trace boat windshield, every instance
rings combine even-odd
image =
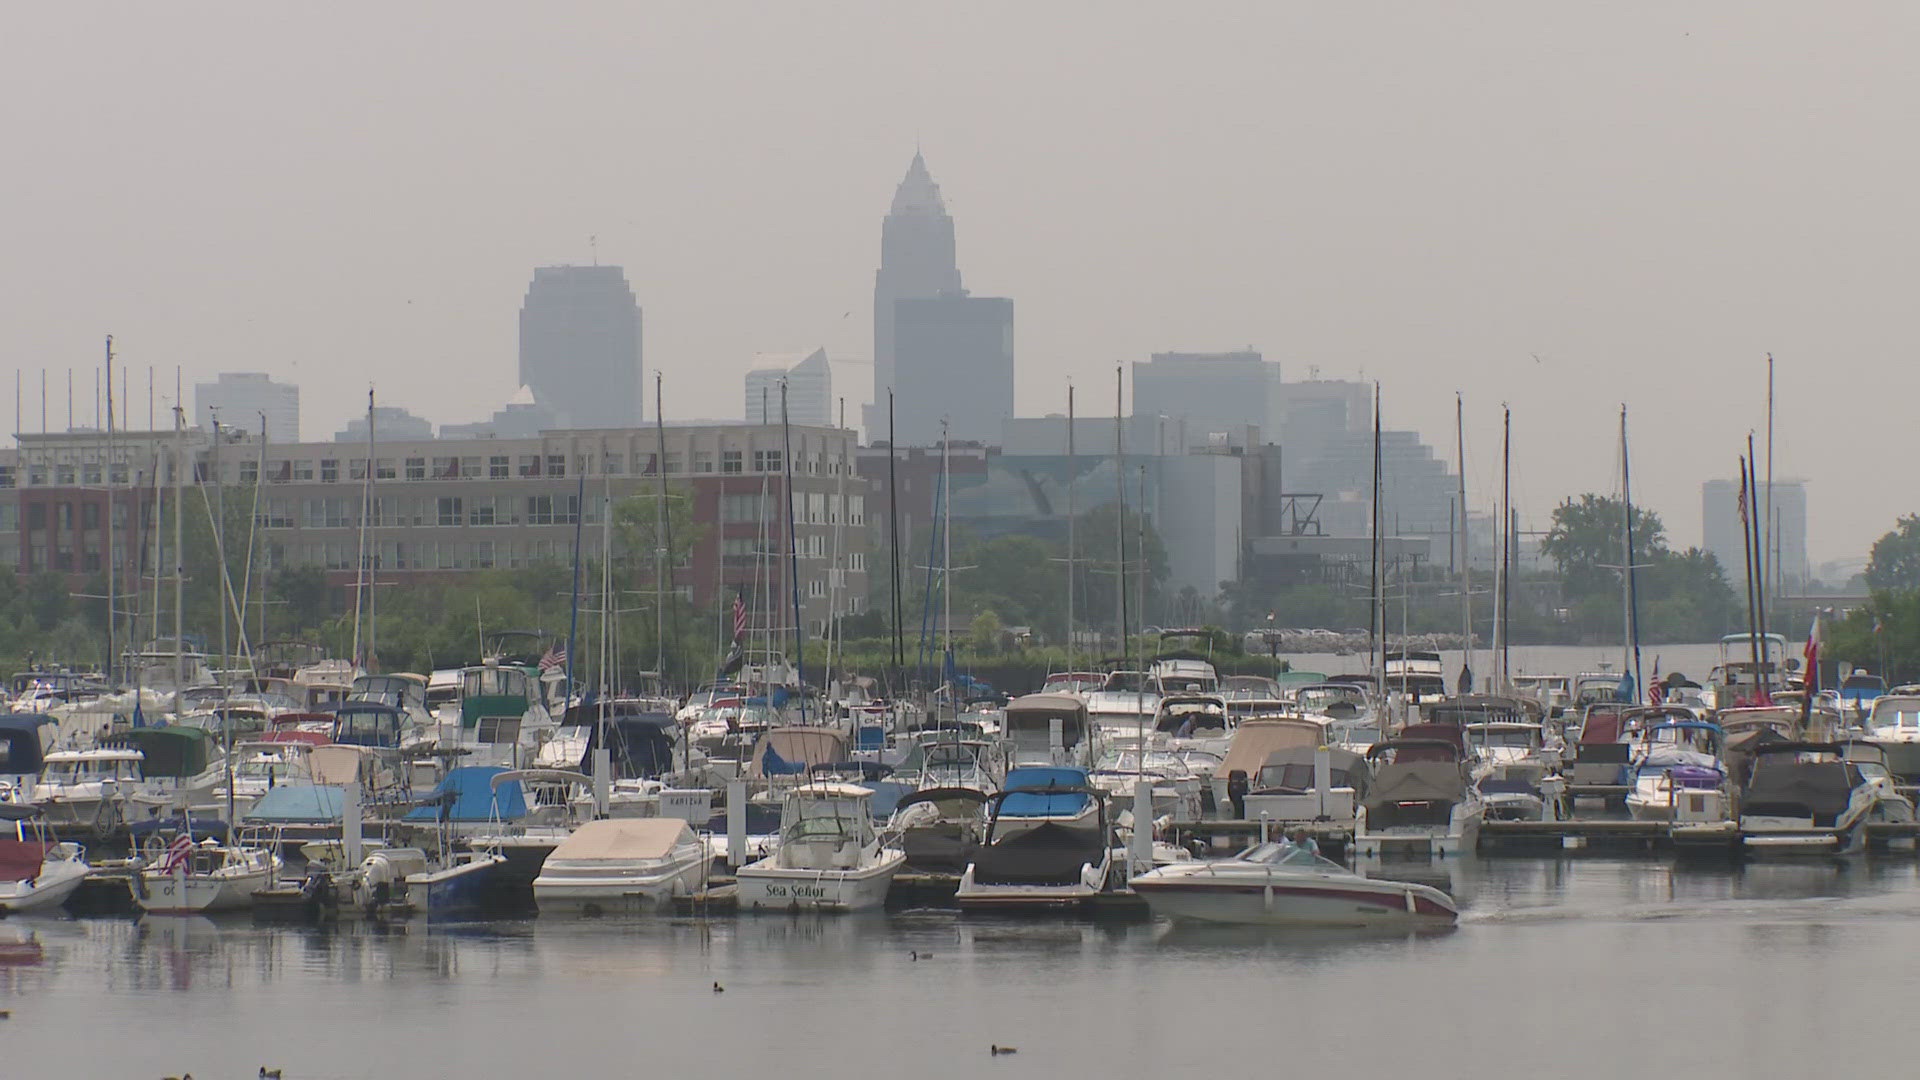
[[[1348,873],[1344,867],[1293,843],[1281,841],[1259,844],[1239,857],[1240,861],[1259,864],[1325,870]]]
[[[1139,754],[1133,750],[1110,750],[1102,754],[1096,765],[1096,770],[1102,772],[1129,773],[1142,771]],[[1151,750],[1146,754],[1144,770],[1163,774],[1183,774],[1189,771],[1180,757],[1168,752]]]
[[[1467,729],[1468,740],[1476,746],[1489,747],[1530,748],[1538,746],[1542,740],[1538,728],[1517,727],[1513,728],[1472,726]]]
[[[1350,716],[1360,715],[1366,704],[1365,692],[1354,688],[1321,686],[1304,688],[1295,694],[1295,706],[1304,712],[1327,715],[1337,715],[1334,711],[1336,706],[1340,707],[1338,712]]]

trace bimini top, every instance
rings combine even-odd
[[[1326,741],[1325,729],[1319,722],[1302,718],[1244,720],[1236,728],[1226,754],[1215,770],[1215,776],[1227,777],[1236,770],[1252,778],[1275,751],[1297,746],[1317,747]]]
[[[1090,798],[1088,772],[1081,768],[1041,766],[1016,768],[1009,771],[1004,781],[998,813],[1006,817],[1047,817],[1076,816],[1086,808]]]
[[[192,777],[204,772],[211,762],[213,738],[211,733],[197,728],[175,725],[163,728],[148,728],[126,731],[101,740],[98,745],[102,747],[121,747],[139,750],[144,754],[143,773],[147,778]]]
[[[676,847],[696,840],[687,822],[679,818],[656,817],[652,818],[613,818],[585,822],[550,853],[546,864],[594,862],[626,862],[663,859],[672,854]]]
[[[751,753],[747,774],[749,778],[762,779],[770,776],[805,774],[812,765],[846,760],[849,756],[844,736],[832,729],[824,727],[790,726],[769,729],[761,734]]]
[[[496,791],[491,784],[492,777],[505,769],[495,766],[465,766],[449,770],[423,805],[417,806],[406,814],[404,821],[432,823],[444,820],[451,822],[484,822],[494,820],[516,820],[527,813],[522,787],[517,783],[505,784]]]
[[[330,785],[291,783],[276,786],[260,798],[242,817],[242,823],[247,824],[329,823],[341,820],[344,804],[343,788]]]

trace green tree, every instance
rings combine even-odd
[[[968,640],[969,645],[975,656],[989,656],[998,654],[1000,650],[1000,639],[1003,629],[999,618],[991,609],[980,611],[971,622]]]
[[[1898,519],[1895,529],[1885,534],[1873,544],[1865,576],[1868,587],[1877,592],[1910,591],[1920,590],[1920,515],[1909,514]]]
[[[1563,577],[1568,598],[1578,598],[1609,590],[1619,595],[1624,509],[1621,501],[1589,493],[1565,502],[1554,510],[1549,531],[1541,542],[1541,552],[1553,561]],[[1667,550],[1663,524],[1655,513],[1637,507],[1633,513],[1633,564],[1648,564]]]

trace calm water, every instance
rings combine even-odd
[[[1843,1064],[1865,1070],[1906,1063],[1905,1027],[1920,999],[1920,884],[1912,857],[1835,866],[1675,868],[1661,861],[1481,859],[1446,876],[1468,912],[1457,931],[1431,937],[1354,938],[1143,925],[988,921],[935,912],[860,917],[568,922],[549,919],[458,929],[273,929],[199,919],[0,921],[0,1076],[253,1078],[262,1063],[284,1067],[286,1077],[914,1076],[1232,1076],[1609,1077],[1650,1068],[1663,1075],[1809,1077]],[[1019,1047],[1015,1057],[989,1057],[993,1042]]]

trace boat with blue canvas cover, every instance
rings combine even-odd
[[[404,816],[401,824],[412,833],[444,832],[449,838],[464,838],[497,828],[500,824],[517,822],[528,813],[523,790],[517,782],[507,782],[496,788],[492,782],[494,777],[508,770],[498,766],[462,766],[449,770],[432,792]]]
[[[1060,766],[1026,766],[1008,770],[1001,790],[1009,796],[997,805],[997,814],[1003,821],[1001,831],[1004,836],[1011,836],[1022,829],[1050,822],[1078,826],[1088,825],[1100,814],[1099,799],[1087,793],[1093,789],[1090,770],[1078,767]]]
[[[1108,890],[1115,865],[1112,829],[1103,792],[1083,784],[1079,788],[1051,787],[1041,790],[1004,789],[990,797],[986,838],[962,876],[954,897],[962,910],[1075,908]],[[1082,806],[1090,808],[1090,814],[1080,812]]]
[[[344,816],[345,789],[339,786],[304,782],[283,783],[267,791],[239,818],[242,828],[262,831],[277,837],[283,854],[290,854],[306,843],[338,837]]]

